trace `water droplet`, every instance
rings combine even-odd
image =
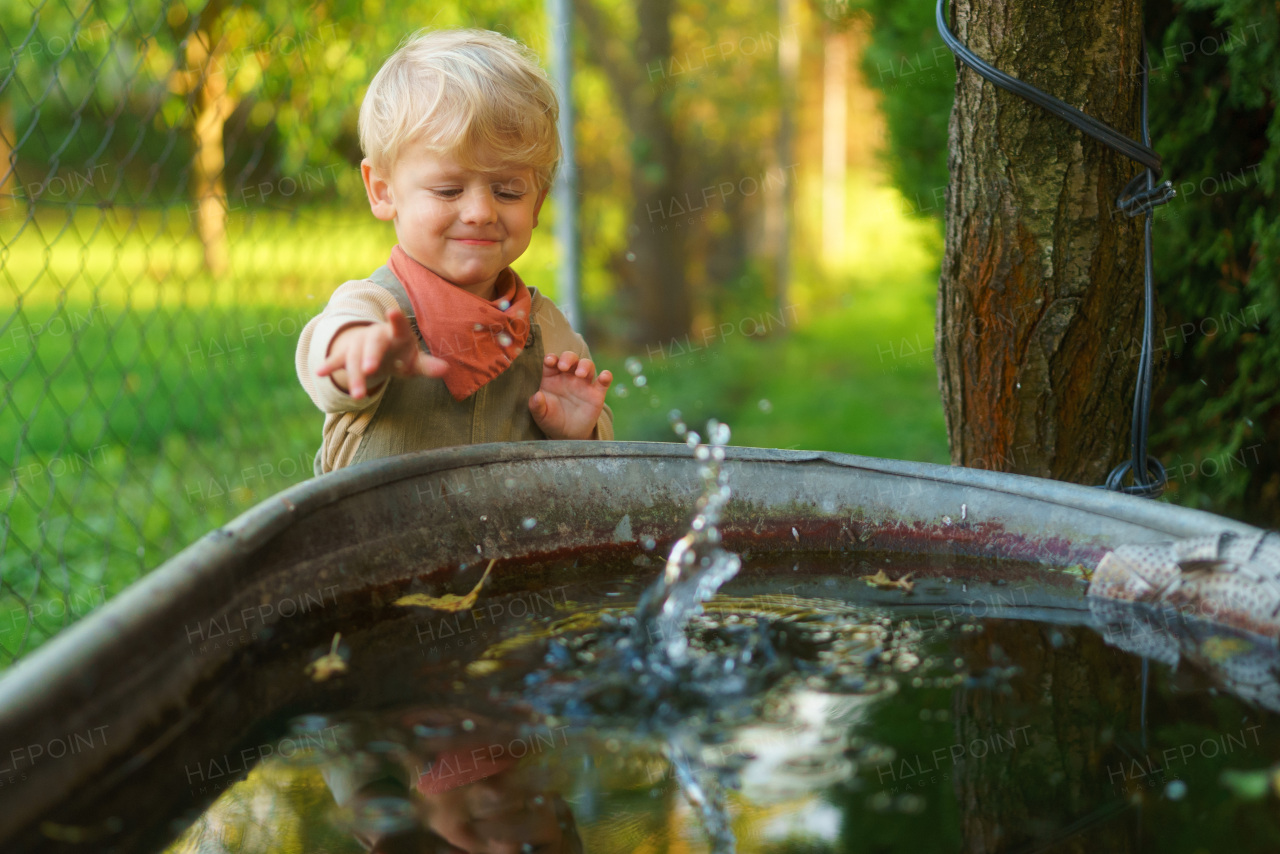
[[[628,251],[625,256],[627,261],[631,261],[631,262],[635,261],[636,257],[635,253]]]
[[[629,394],[628,388],[624,385],[620,384],[614,387],[614,393],[616,397],[623,398],[627,397]]]
[[[761,399],[758,403],[759,409],[763,412],[768,413],[772,411],[773,407],[772,403],[767,399]]]
[[[1185,782],[1179,779],[1176,779],[1169,782],[1165,788],[1165,796],[1174,801],[1180,800],[1187,794],[1187,786]]]
[[[626,370],[633,376],[637,376],[641,374],[643,366],[639,359],[635,357],[628,357],[625,361]]]
[[[460,724],[462,729],[469,732],[474,730],[476,726],[475,722],[470,719],[464,719]]]
[[[513,340],[511,336],[504,332],[497,335],[497,340],[501,347],[511,346]]]
[[[640,375],[633,378],[633,384],[637,387],[644,387],[647,383],[647,379],[644,375]]]
[[[656,546],[656,540],[650,536],[646,536],[641,540],[642,547],[646,550],[653,550]]]
[[[516,480],[513,478],[506,478],[504,481],[505,488],[509,490],[514,488],[516,485]]]
[[[696,431],[688,430],[686,438],[686,445],[691,448],[697,447],[701,441],[700,435]]]
[[[537,522],[535,518],[532,517],[528,517],[523,520],[522,525],[525,530],[531,530],[536,526]]]
[[[482,324],[477,322],[477,323],[473,324],[473,330],[476,331],[480,331],[484,328]]]
[[[509,300],[503,299],[499,301],[498,306],[500,310],[505,311],[509,308],[511,304]]]
[[[903,813],[913,814],[922,812],[925,806],[925,802],[923,798],[918,795],[910,794],[905,794],[899,797],[897,804],[897,809]]]

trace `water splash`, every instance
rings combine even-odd
[[[730,433],[728,425],[712,419],[707,424],[708,443],[703,443],[697,432],[688,430],[676,410],[669,415],[675,431],[695,453],[703,483],[702,493],[697,501],[689,532],[675,543],[668,556],[663,573],[641,597],[635,612],[635,639],[641,649],[657,654],[671,664],[683,664],[689,647],[685,629],[691,617],[699,612],[702,604],[739,571],[742,562],[738,556],[722,548],[718,524],[731,493],[722,465]]]

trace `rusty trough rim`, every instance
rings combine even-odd
[[[178,591],[206,583],[224,564],[252,553],[289,527],[300,523],[314,512],[354,495],[406,479],[484,464],[530,460],[576,460],[653,457],[684,461],[691,458],[687,446],[678,443],[546,441],[484,444],[422,452],[369,462],[311,479],[272,496],[199,539],[98,609],[55,637],[0,676],[0,734],[15,710],[34,702],[57,681],[58,673],[72,673],[109,653],[127,627],[165,608]],[[1243,535],[1258,534],[1261,529],[1210,513],[1109,492],[1105,490],[1027,476],[937,464],[884,459],[824,451],[726,447],[726,462],[828,463],[839,467],[988,491],[1084,511],[1161,532],[1172,538],[1210,535],[1225,530]]]
[[[69,674],[104,657],[129,626],[165,608],[178,591],[206,583],[225,563],[249,554],[320,509],[357,494],[402,480],[478,465],[521,460],[576,460],[648,457],[689,460],[688,447],[678,443],[545,441],[474,445],[423,452],[373,461],[314,478],[271,496],[223,526],[205,535],[83,620],[71,626],[0,676],[0,733],[16,709],[38,701],[62,673]],[[828,463],[839,467],[970,488],[1072,508],[1158,531],[1174,538],[1209,535],[1225,530],[1244,535],[1259,533],[1258,528],[1217,515],[1077,485],[1027,476],[935,464],[884,459],[832,452],[732,447],[726,449],[726,462]]]

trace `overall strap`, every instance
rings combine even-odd
[[[403,285],[390,269],[389,265],[382,265],[369,276],[370,281],[391,293],[396,300],[397,304],[408,320],[411,328],[417,337],[420,349],[424,352],[429,352],[417,324],[416,316],[411,302]]]

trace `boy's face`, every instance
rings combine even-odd
[[[372,210],[379,219],[394,220],[399,245],[409,256],[444,279],[487,300],[492,298],[497,275],[526,250],[547,192],[539,190],[534,169],[521,167],[482,173],[465,169],[449,159],[412,145],[403,150],[387,176],[381,174],[366,160],[362,162],[362,173]]]

